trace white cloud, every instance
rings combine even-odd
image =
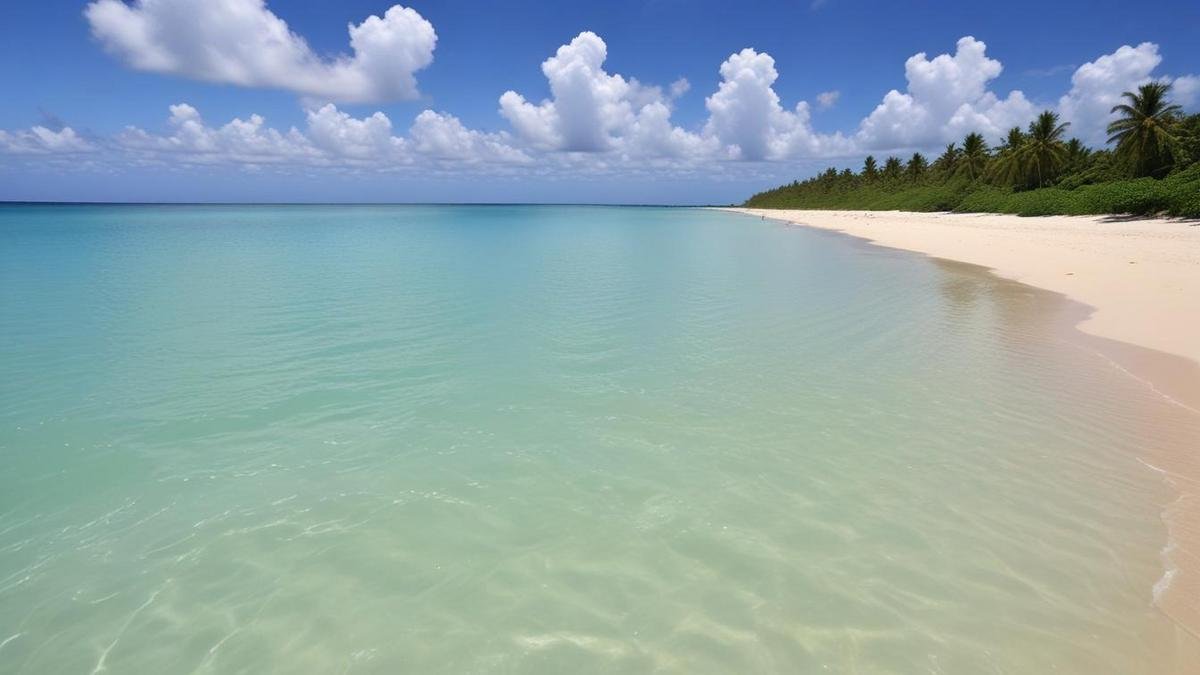
[[[1172,92],[1174,100],[1187,110],[1193,110],[1200,105],[1200,76],[1192,75],[1177,77],[1173,82],[1173,90]]]
[[[1103,144],[1107,137],[1105,128],[1110,120],[1110,109],[1120,102],[1122,92],[1135,90],[1138,86],[1151,80],[1151,73],[1162,60],[1156,44],[1145,42],[1136,47],[1122,46],[1111,54],[1107,54],[1079,67],[1072,76],[1072,86],[1069,92],[1059,99],[1058,109],[1065,121],[1071,123],[1070,132],[1086,142],[1097,145]]]
[[[1157,43],[1144,42],[1135,47],[1126,45],[1079,67],[1072,76],[1072,88],[1059,100],[1058,109],[1064,120],[1071,123],[1070,132],[1087,143],[1098,146],[1104,145],[1107,138],[1106,126],[1113,118],[1111,107],[1123,102],[1122,93],[1135,91],[1140,86],[1153,80],[1166,81],[1174,86],[1168,98],[1189,110],[1200,103],[1200,75],[1185,75],[1173,78],[1166,75],[1155,76],[1153,72],[1162,61]]]
[[[107,50],[137,69],[248,87],[280,88],[332,101],[361,102],[414,98],[418,95],[414,73],[431,64],[437,37],[432,25],[414,10],[395,4],[381,16],[370,16],[358,25],[348,25],[352,54],[325,60],[259,0],[137,0],[130,6],[122,0],[95,0],[84,11],[94,36]]]
[[[602,67],[607,55],[606,43],[594,33],[583,32],[545,61],[541,69],[549,82],[552,98],[536,104],[531,103],[518,93],[509,90],[500,97],[500,112],[513,126],[518,135],[530,143],[544,148],[568,151],[595,152],[611,149],[613,136],[627,129],[634,119],[636,110],[661,97],[660,91],[629,82],[619,75],[607,73]]]
[[[526,163],[531,159],[522,151],[511,146],[508,134],[490,134],[468,129],[455,116],[424,110],[415,120],[410,130],[410,137],[416,151],[435,159],[454,160],[469,162]]]
[[[991,140],[997,139],[1006,128],[1027,122],[1037,110],[1020,91],[1013,91],[1004,100],[987,90],[987,84],[1002,72],[1001,62],[986,57],[986,44],[969,36],[959,39],[955,55],[941,54],[929,60],[924,52],[911,56],[904,65],[908,85],[905,94],[893,89],[862,123],[855,138],[863,148],[876,149],[917,148],[931,147],[957,139],[966,132],[979,131]]]
[[[57,131],[38,125],[29,129],[11,132],[0,130],[0,150],[7,153],[40,155],[45,154],[66,154],[90,152],[97,148],[80,136],[70,127],[64,127]]]
[[[717,91],[706,100],[706,106],[710,114],[705,130],[707,134],[718,138],[728,150],[731,158],[756,160],[767,158],[771,151],[772,139],[785,129],[794,126],[794,114],[784,111],[772,86],[778,76],[773,59],[769,54],[760,54],[750,47],[728,57],[719,69],[722,79]]]
[[[721,153],[725,158],[747,160],[782,159],[799,156],[822,156],[839,154],[850,150],[849,141],[840,135],[828,136],[815,134],[810,125],[810,115],[807,103],[799,102],[794,111],[785,110],[772,86],[778,76],[774,60],[770,55],[747,48],[729,57],[719,68],[722,79],[716,92],[705,101],[710,114],[703,133],[716,139],[721,147]]]
[[[377,170],[408,169],[603,173],[734,171],[746,176],[758,170],[747,164],[767,161],[800,162],[817,158],[860,156],[872,151],[930,150],[977,130],[994,142],[1008,127],[1026,124],[1041,109],[1017,90],[1002,98],[987,87],[1002,71],[1001,63],[987,56],[985,44],[968,36],[959,40],[954,55],[916,54],[905,62],[906,90],[890,90],[852,136],[817,133],[811,125],[810,105],[802,101],[787,109],[774,89],[779,74],[772,56],[747,48],[730,56],[719,66],[720,82],[704,103],[709,116],[690,130],[672,121],[673,107],[691,85],[682,78],[664,88],[604,70],[608,47],[597,35],[584,31],[541,64],[552,96],[534,104],[512,90],[500,97],[500,113],[512,130],[496,132],[472,129],[452,114],[426,110],[415,117],[406,133],[397,133],[390,118],[380,111],[358,119],[330,103],[305,109],[303,128],[273,128],[258,114],[211,127],[190,104],[173,105],[165,131],[157,132],[131,127],[109,138],[82,138],[68,126],[55,132],[42,126],[11,132],[0,131],[0,152],[33,156],[104,150],[105,161],[141,161],[291,167],[297,166],[346,167]],[[1109,111],[1122,92],[1150,79],[1161,58],[1156,45],[1145,43],[1136,47],[1123,47],[1079,68],[1057,107],[1077,135],[1101,145]],[[1200,93],[1200,76],[1174,77],[1175,101],[1194,106]],[[166,7],[179,7],[181,0],[142,0],[126,12],[148,12],[156,17]],[[225,9],[240,4],[265,14],[261,1],[213,0]],[[817,95],[816,106],[829,107],[838,101],[837,89]],[[370,19],[354,31],[378,29]],[[296,40],[277,19],[283,38]]]
[[[332,104],[327,104],[318,109],[307,111],[307,139],[316,148],[333,157],[382,162],[402,158],[406,144],[405,140],[392,135],[392,124],[389,118],[380,111],[362,119],[357,119],[339,110]]]
[[[671,110],[664,102],[654,102],[642,108],[625,136],[621,139],[619,149],[624,158],[654,158],[670,160],[694,160],[712,156],[717,147],[715,139],[703,137],[673,125],[670,119]]]
[[[961,104],[944,124],[940,140],[946,142],[958,140],[973,132],[982,133],[989,141],[995,141],[1001,138],[1007,130],[1017,126],[1025,126],[1041,109],[1035,104],[1027,99],[1021,91],[1012,91],[1005,99],[999,99],[993,92],[987,92],[974,102]]]
[[[283,132],[266,126],[264,118],[256,114],[244,120],[237,118],[220,127],[208,127],[196,109],[185,103],[170,106],[169,134],[154,134],[136,127],[128,127],[115,137],[115,145],[137,157],[148,158],[169,156],[188,163],[201,163],[276,164],[284,162],[311,161],[319,158],[321,154],[296,128]]]
[[[552,98],[533,104],[517,92],[507,91],[499,98],[500,113],[511,124],[517,140],[538,152],[599,153],[611,152],[626,157],[686,158],[700,151],[706,145],[697,135],[674,126],[670,122],[671,102],[690,90],[690,84],[684,77],[672,82],[666,95],[661,88],[605,71],[603,65],[607,55],[607,44],[592,32],[582,32],[541,65],[549,84]]]
[[[395,135],[391,121],[382,111],[357,119],[330,103],[307,111],[305,128],[276,129],[268,126],[263,116],[251,115],[247,119],[236,118],[221,126],[209,126],[193,106],[182,103],[171,106],[166,133],[157,133],[130,126],[110,140],[110,149],[140,161],[172,161],[193,164],[221,164],[255,166],[310,166],[391,169],[452,162],[475,165],[496,164],[519,164],[531,161],[527,154],[511,146],[508,134],[488,134],[465,128],[457,118],[427,110],[417,116],[407,138]]]

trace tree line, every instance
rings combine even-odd
[[[1107,128],[1109,148],[1093,150],[1077,138],[1068,138],[1068,127],[1054,111],[1044,111],[1024,129],[1014,126],[997,146],[991,148],[980,133],[970,133],[960,142],[950,143],[933,162],[917,151],[906,160],[891,155],[880,164],[874,156],[867,156],[859,172],[831,167],[815,177],[754,195],[744,205],[756,207],[993,211],[1038,215],[1054,213],[1137,213],[1200,217],[1200,115],[1185,115],[1180,106],[1170,103],[1170,84],[1153,81],[1123,95],[1122,102],[1113,108],[1114,120]]]

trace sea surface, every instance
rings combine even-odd
[[[1200,430],[1197,420],[1094,352],[1063,337],[1070,302],[970,268],[745,216],[700,209],[482,206],[11,206],[0,214],[0,673],[1183,673],[1187,638],[1154,604],[1171,580],[1163,511],[1175,496],[1138,453]]]

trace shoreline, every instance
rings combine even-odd
[[[1200,227],[1174,221],[1084,216],[1023,217],[1006,215],[855,211],[825,211],[720,207],[724,211],[847,235],[864,243],[923,254],[937,260],[974,266],[1002,278],[1058,295],[1078,309],[1067,313],[1061,328],[1069,341],[1102,357],[1173,404],[1200,416]],[[1169,538],[1163,549],[1164,574],[1152,590],[1155,604],[1184,632],[1200,640],[1200,439],[1180,439],[1179,448],[1146,447],[1138,461],[1162,478],[1179,497],[1162,511]]]
[[[1091,345],[1174,401],[1200,413],[1200,227],[1176,221],[1085,216],[1025,217],[995,214],[963,214],[880,211],[828,211],[719,207],[719,210],[775,220],[788,224],[838,232],[878,245],[983,267],[1000,277],[1059,294],[1090,308],[1075,326],[1081,333],[1096,339]]]

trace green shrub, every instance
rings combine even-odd
[[[1108,205],[1110,212],[1116,213],[1145,215],[1154,214],[1166,211],[1168,207],[1166,192],[1162,189],[1161,182],[1150,178],[1144,178],[1135,180],[1105,184],[1106,189],[1113,191],[1114,195]]]
[[[1165,194],[1169,214],[1174,216],[1190,218],[1200,218],[1200,163],[1186,170],[1172,174],[1162,181],[1162,189]]]
[[[1154,215],[1167,214],[1181,217],[1200,218],[1200,163],[1177,171],[1162,179],[1144,178],[1120,178],[1121,169],[1110,158],[1109,153],[1096,153],[1091,164],[1077,173],[1067,176],[1056,186],[1030,190],[1022,190],[933,173],[919,180],[893,179],[868,180],[849,172],[828,172],[808,181],[796,182],[756,195],[746,202],[746,206],[770,208],[982,212],[1017,214],[1022,216],[1111,214]]]

